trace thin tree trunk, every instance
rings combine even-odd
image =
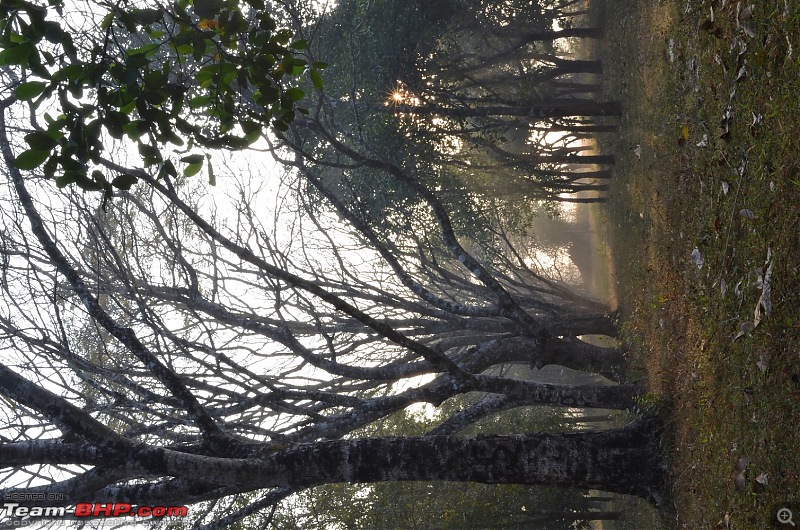
[[[604,102],[573,100],[566,99],[516,106],[458,107],[457,108],[423,105],[419,106],[403,105],[395,107],[395,112],[409,114],[434,115],[463,118],[490,116],[527,116],[533,118],[545,118],[575,116],[620,116],[622,110],[619,102]],[[379,107],[382,111],[386,107]]]

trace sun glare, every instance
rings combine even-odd
[[[398,107],[404,105],[415,104],[416,99],[411,92],[410,93],[399,80],[396,85],[388,90],[386,94],[387,99],[384,102],[384,106]]]
[[[384,102],[384,106],[389,106],[396,107],[404,103],[405,97],[399,86],[397,89],[393,90],[388,93],[388,100]]]

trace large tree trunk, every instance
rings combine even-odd
[[[468,481],[486,483],[540,484],[601,489],[607,491],[651,497],[656,494],[661,478],[652,426],[643,421],[622,429],[596,433],[461,437],[445,436],[348,440],[311,444],[273,457],[276,467],[285,480],[278,480],[277,486],[301,485],[306,486],[334,482],[431,481]]]
[[[166,481],[147,484],[108,485],[90,473],[57,486],[29,489],[25,492],[65,493],[72,498],[90,498],[95,502],[123,502],[133,504],[167,505],[194,502],[223,487],[229,494],[268,488],[286,487],[296,489],[331,483],[365,483],[395,481],[468,481],[492,484],[534,484],[589,488],[640,496],[657,503],[661,501],[662,470],[657,451],[657,430],[652,421],[638,421],[624,428],[605,432],[472,437],[440,436],[368,438],[294,444],[279,451],[272,445],[254,444],[239,450],[235,458],[194,454],[157,447],[139,448],[124,454],[100,453],[87,450],[86,444],[63,444],[52,450],[73,455],[58,454],[59,461],[102,465],[96,470],[116,480],[163,476]],[[14,448],[5,447],[1,454]]]

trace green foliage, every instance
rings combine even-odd
[[[498,232],[521,233],[530,223],[533,201],[519,201],[520,181],[537,178],[529,167],[516,167],[482,144],[497,145],[509,129],[522,129],[517,121],[490,116],[465,119],[426,113],[404,113],[402,105],[424,105],[434,110],[438,105],[460,108],[480,100],[504,99],[502,104],[519,105],[531,100],[534,90],[514,66],[505,63],[480,69],[474,81],[488,85],[463,89],[445,76],[444,66],[449,65],[464,85],[472,78],[460,69],[503,50],[513,49],[524,30],[551,28],[553,19],[542,7],[525,2],[501,2],[503,8],[476,1],[406,2],[343,0],[319,22],[313,47],[316,56],[332,65],[326,72],[325,93],[338,128],[349,133],[341,139],[348,147],[375,159],[391,162],[435,192],[449,213],[456,233],[481,250],[502,247]],[[413,246],[438,247],[436,223],[427,205],[410,185],[379,169],[358,165],[320,177],[384,238]],[[303,146],[321,162],[335,164],[341,159],[335,149],[311,134],[303,138]],[[425,19],[425,24],[407,24],[407,21]],[[482,256],[491,266],[494,257]],[[468,140],[475,135],[482,143]],[[478,45],[483,54],[474,52]]]
[[[0,11],[0,65],[12,68],[23,80],[14,88],[17,100],[31,102],[32,112],[57,107],[57,115],[44,114],[46,129],[33,132],[26,139],[31,148],[17,156],[17,167],[28,170],[39,168],[60,186],[73,183],[85,190],[102,190],[107,200],[116,189],[129,189],[136,180],[131,174],[109,179],[93,168],[98,165],[110,139],[136,142],[144,165],[158,177],[178,175],[166,152],[168,146],[241,149],[257,141],[269,126],[284,132],[297,113],[307,113],[299,104],[306,94],[297,85],[299,76],[308,75],[318,90],[324,86],[319,70],[326,65],[310,63],[299,55],[308,45],[305,40],[292,41],[292,32],[279,28],[276,20],[262,0],[249,0],[242,5],[231,0],[178,1],[146,8],[112,7],[104,17],[96,34],[73,35],[63,22],[61,2],[52,2],[46,7],[19,1],[3,2]],[[202,155],[189,155],[183,175],[196,175],[203,166]],[[209,166],[209,180],[213,182],[213,171]]]

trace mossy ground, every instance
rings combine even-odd
[[[625,102],[620,132],[601,141],[618,155],[609,213],[614,235],[624,338],[632,358],[641,364],[650,397],[663,408],[667,424],[665,451],[670,468],[673,509],[669,515],[676,528],[769,528],[779,503],[800,502],[800,6],[798,0],[707,1],[693,0],[634,1],[607,0],[602,10],[606,36],[602,44],[607,97]],[[737,461],[748,459],[743,485],[736,487]],[[754,327],[757,306],[761,321]],[[768,303],[762,304],[766,282]]]

